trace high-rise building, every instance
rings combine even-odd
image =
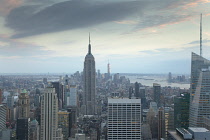
[[[201,56],[194,53],[192,53],[191,66],[191,85],[190,89],[191,93],[190,100],[190,115],[189,126],[192,127],[198,127],[202,126],[203,122],[203,117],[208,116],[210,115],[210,98],[208,94],[208,92],[210,89],[210,74],[209,69],[210,65],[210,61],[206,59]]]
[[[158,111],[158,140],[162,139],[160,138],[165,138],[165,117],[164,108],[162,107],[160,107]]]
[[[30,140],[39,140],[39,128],[38,121],[36,120],[34,120],[30,122]]]
[[[129,88],[129,98],[131,99],[133,92],[133,87],[131,85]]]
[[[11,109],[12,107],[13,109],[14,103],[14,96],[10,94],[10,95],[7,96],[7,107]]]
[[[185,93],[181,93],[179,97],[175,97],[174,100],[174,122],[175,128],[183,128],[187,129],[189,126],[189,114],[190,98],[190,94],[186,92]]]
[[[30,136],[30,118],[18,118],[17,121],[17,125],[16,132],[17,138],[15,139],[20,140],[29,140]]]
[[[71,106],[76,107],[77,105],[77,89],[76,85],[70,85],[70,91],[69,95],[71,96],[67,97],[67,106]]]
[[[5,129],[6,129],[6,110],[7,112],[6,106],[2,105],[0,105],[0,132]]]
[[[146,96],[146,91],[145,87],[140,87],[140,91],[138,92],[140,92],[140,96],[142,105],[142,111],[144,108],[145,110],[147,105]]]
[[[61,109],[64,107],[64,85],[63,85],[59,82],[52,82],[52,86],[55,88],[55,92],[57,96],[58,100],[58,104],[60,110]]]
[[[29,96],[26,90],[24,90],[20,93],[18,103],[19,110],[19,114],[18,118],[29,118],[30,114],[30,101]]]
[[[107,72],[110,76],[110,63],[108,61],[107,68]]]
[[[29,140],[30,136],[30,117],[29,119],[30,113],[30,102],[28,94],[26,90],[24,90],[20,93],[19,97],[18,104],[19,115],[18,115],[16,131],[17,139],[20,140]]]
[[[168,82],[171,83],[172,81],[172,76],[171,72],[169,72],[168,77]]]
[[[122,139],[127,140],[141,140],[141,100],[139,99],[118,98],[117,99],[110,98],[109,100],[108,98],[108,131],[107,136],[108,134],[108,140],[118,140]]]
[[[95,106],[96,104],[95,98],[96,90],[96,76],[95,61],[94,57],[91,52],[91,50],[90,37],[89,39],[88,54],[86,55],[84,63],[84,71],[83,69],[84,77],[84,104],[82,105],[85,105],[84,114],[89,115],[94,115],[96,112]]]
[[[2,96],[3,92],[2,94],[2,89],[0,89],[0,106],[2,103]]]
[[[174,130],[175,129],[174,126],[174,109],[170,107],[166,107],[164,108],[165,122],[165,136],[167,139],[168,135],[168,131],[170,130]]]
[[[60,134],[60,129],[58,129],[58,100],[57,96],[55,92],[55,88],[49,87],[47,89],[46,87],[44,93],[41,97],[41,127],[40,136],[40,140],[62,140],[63,138],[63,136],[61,132]]]
[[[140,86],[138,82],[135,82],[135,91],[134,95],[135,93],[134,97],[139,98],[140,98],[140,91],[139,90]]]
[[[69,131],[70,127],[70,121],[69,123],[70,118],[68,117],[70,117],[70,113],[66,111],[59,111],[58,114],[58,124],[59,128],[62,128],[62,133],[64,137],[65,140],[67,140],[69,138],[70,134],[69,135],[70,129]]]
[[[153,83],[153,91],[154,97],[153,95],[154,99],[155,103],[156,102],[158,107],[162,106],[161,105],[161,85],[156,83]]]

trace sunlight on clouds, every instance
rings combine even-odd
[[[17,7],[18,7],[23,4],[24,0],[1,0],[0,3],[0,15],[6,16],[4,15],[6,15],[13,9]]]

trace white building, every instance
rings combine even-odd
[[[50,88],[46,88],[43,95],[41,97],[41,129],[40,134],[41,132],[40,139],[41,140],[63,140],[63,136],[60,129],[58,129],[58,101],[56,93],[54,88],[48,87]]]
[[[141,99],[136,99],[120,98],[116,99],[110,98],[108,100],[108,140],[141,140]]]

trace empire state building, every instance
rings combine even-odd
[[[94,115],[96,113],[95,108],[96,103],[95,99],[96,89],[96,76],[95,61],[94,57],[91,52],[90,36],[89,39],[88,52],[85,58],[84,65],[84,71],[83,69],[84,77],[84,98],[83,102],[85,106],[84,114],[87,115]]]

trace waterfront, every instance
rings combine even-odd
[[[167,80],[167,76],[165,75],[143,75],[145,76],[139,75],[123,75],[127,77],[125,78],[129,78],[131,83],[139,82],[140,83],[143,85],[148,86],[153,86],[153,83],[157,83],[161,85],[162,87],[169,86],[174,87],[178,87],[182,89],[188,89],[190,88],[190,84],[188,83],[168,83]]]

